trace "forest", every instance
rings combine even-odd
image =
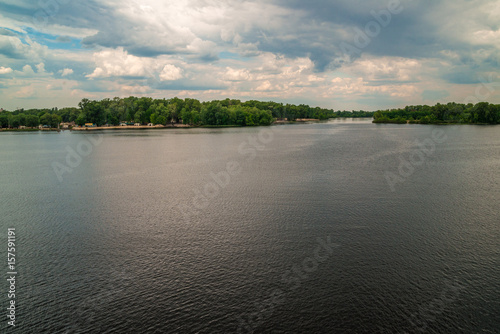
[[[87,123],[92,123],[98,126],[106,125],[118,125],[122,122],[146,124],[151,123],[156,125],[177,124],[181,123],[196,126],[247,126],[270,125],[277,119],[286,119],[290,121],[303,118],[324,120],[339,117],[372,117],[374,112],[356,111],[337,111],[316,107],[312,107],[303,104],[297,105],[272,102],[265,102],[253,100],[244,102],[233,99],[217,100],[205,102],[190,98],[182,99],[176,97],[169,99],[155,99],[148,97],[132,97],[97,100],[82,99],[78,107],[42,109],[19,109],[15,111],[0,111],[0,128],[18,128],[19,126],[36,127],[40,124],[54,128],[62,122],[75,122],[79,127]]]
[[[423,105],[411,106],[407,106],[402,109],[378,110],[374,115],[374,123],[394,123],[405,124],[405,123],[420,124],[500,124],[500,105],[491,104],[487,102],[480,102],[476,104],[459,104],[455,103],[441,104],[439,103],[434,106]]]

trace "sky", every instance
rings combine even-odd
[[[339,110],[371,110],[441,102],[474,103],[481,101],[500,104],[500,1],[484,0],[265,0],[167,0],[39,0],[0,0],[0,107],[11,111],[20,108],[75,107],[82,98],[97,99],[133,96],[196,98],[204,101],[229,98],[248,100],[252,99],[317,106]]]

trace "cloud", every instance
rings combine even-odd
[[[44,63],[40,63],[36,65],[37,71],[37,73],[44,73],[45,71],[45,67]]]
[[[75,88],[84,92],[99,93],[108,93],[112,92],[117,89],[118,89],[119,85],[109,81],[104,81],[93,80],[89,81],[79,82]]]
[[[230,67],[226,67],[226,72],[224,76],[224,79],[230,81],[243,81],[250,80],[251,78],[250,71],[247,69],[235,69]]]
[[[73,69],[67,68],[66,68],[62,70],[62,74],[61,75],[62,77],[70,75],[74,73]]]
[[[420,73],[423,66],[422,62],[418,60],[398,57],[383,57],[363,56],[356,62],[346,65],[344,69],[346,72],[358,77],[363,77],[365,81],[375,85],[381,83],[392,83],[417,82],[422,79]]]
[[[2,67],[4,66],[0,67],[0,74],[5,74],[12,73],[13,71],[12,69],[8,67]]]
[[[0,35],[9,36],[18,36],[15,33],[9,30],[4,28],[0,28]]]
[[[22,72],[27,75],[34,75],[35,73],[31,66],[27,64],[23,67],[23,71]]]
[[[26,86],[21,88],[20,90],[15,93],[14,92],[14,97],[20,98],[22,99],[33,98],[35,95],[35,90],[33,86],[31,84],[30,86]]]
[[[8,58],[15,59],[30,59],[34,61],[40,61],[47,56],[48,52],[48,47],[40,44],[32,40],[28,35],[20,36],[4,36],[0,35],[0,55],[3,55]]]
[[[167,64],[169,65],[165,65],[162,71],[159,76],[162,82],[163,81],[172,81],[177,80],[182,78],[182,69],[179,68],[173,65]]]
[[[422,94],[422,99],[423,97],[424,101],[429,101],[434,102],[447,97],[451,95],[450,94],[448,91],[444,90],[424,90]]]
[[[135,85],[131,86],[129,85],[125,85],[120,87],[121,92],[125,94],[126,95],[130,95],[134,94],[139,95],[146,94],[150,94],[152,91],[149,87],[145,86]]]
[[[237,97],[263,99],[287,99],[330,107],[372,109],[390,103],[396,105],[426,101],[448,92],[447,98],[461,100],[474,93],[475,86],[500,68],[500,3],[486,0],[468,0],[420,2],[401,0],[401,11],[387,15],[389,0],[343,0],[335,1],[313,0],[236,0],[232,1],[184,0],[174,1],[146,0],[122,0],[58,1],[56,6],[25,0],[0,2],[0,58],[2,62],[0,84],[8,88],[1,91],[0,98],[17,107],[16,96],[23,86],[50,93],[54,87],[64,87],[66,95],[74,99],[84,96],[103,97],[133,93],[160,96],[183,93],[187,96],[206,98],[221,97]],[[346,57],[345,45],[355,46],[357,50]],[[488,97],[493,102],[500,101],[499,92]],[[66,80],[71,89],[56,80]],[[43,93],[32,95],[42,101]],[[46,103],[54,103],[59,100],[49,99]]]
[[[130,54],[121,47],[115,50],[107,50],[95,53],[94,56],[94,60],[97,66],[92,74],[86,76],[89,78],[103,78],[117,76],[142,77],[146,76],[151,72],[146,68],[150,67],[153,62],[150,58],[138,57]]]
[[[71,42],[71,38],[67,36],[59,36],[56,38],[56,42],[57,41],[61,43],[69,43]]]
[[[46,87],[47,91],[48,90],[56,91],[63,90],[63,88],[64,87],[51,84],[48,84]]]

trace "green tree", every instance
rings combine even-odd
[[[86,117],[85,113],[81,112],[78,116],[76,120],[75,121],[76,124],[80,126],[82,126],[86,123],[87,123]]]
[[[26,126],[31,127],[37,127],[40,123],[39,117],[36,115],[30,115],[26,116]]]
[[[137,111],[134,116],[134,119],[135,123],[142,123],[141,120],[141,116],[142,118],[143,112],[141,111]]]
[[[9,124],[11,128],[18,128],[21,124],[20,125],[20,120],[18,115],[11,115],[9,118]]]
[[[5,113],[0,113],[0,127],[3,128],[8,128],[9,126],[9,118],[7,114]]]
[[[46,125],[50,126],[52,122],[52,118],[51,114],[47,113],[45,113],[39,118],[40,120],[40,124],[42,125]]]
[[[260,111],[259,116],[259,125],[268,125],[272,124],[273,120],[273,119],[272,115],[270,111]]]

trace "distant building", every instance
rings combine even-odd
[[[141,123],[135,123],[134,126],[141,126]]]
[[[93,123],[85,123],[85,127],[95,127],[97,126]]]
[[[75,122],[64,122],[60,123],[60,128],[64,129],[68,129],[74,127],[76,125]]]

